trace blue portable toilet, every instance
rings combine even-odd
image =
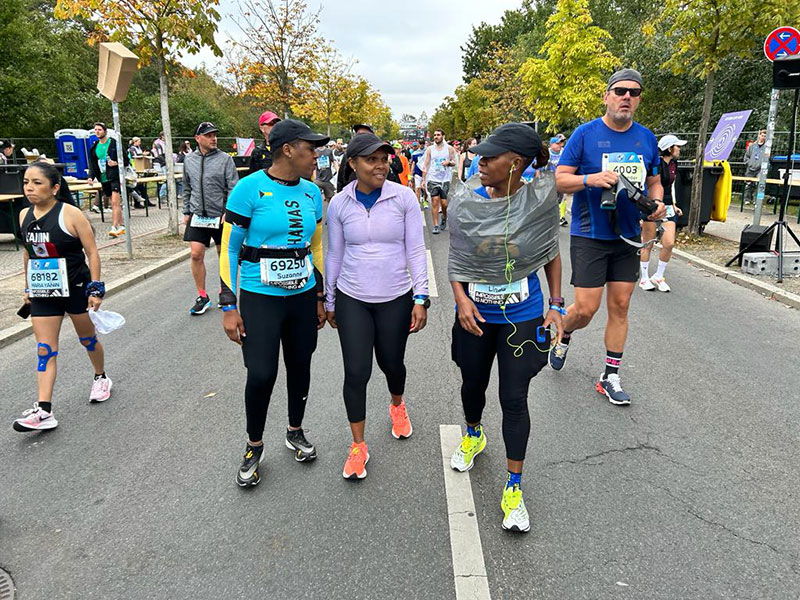
[[[90,133],[88,130],[78,129],[63,129],[55,132],[56,146],[59,162],[64,164],[64,175],[75,177],[79,179],[86,179],[88,171],[88,156]]]

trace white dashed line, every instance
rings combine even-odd
[[[447,425],[441,424],[440,431],[443,469],[448,513],[456,600],[491,600],[470,480],[469,473],[461,473],[452,469],[450,463],[451,454],[461,441],[461,428],[457,425]]]
[[[435,278],[435,275],[431,251],[426,249],[427,267],[428,275],[428,279],[429,297],[438,297],[438,290]]]

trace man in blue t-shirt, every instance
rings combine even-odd
[[[564,335],[550,353],[550,364],[557,371],[564,365],[572,333],[588,325],[599,308],[605,287],[607,289],[606,368],[595,388],[615,405],[629,405],[630,397],[622,388],[618,374],[628,330],[628,307],[639,273],[638,242],[640,238],[640,211],[622,192],[614,210],[601,207],[603,190],[616,187],[619,172],[625,173],[631,182],[647,192],[648,198],[657,202],[657,209],[648,219],[655,221],[664,218],[663,190],[658,172],[659,155],[656,137],[648,129],[632,120],[639,104],[643,85],[641,74],[632,69],[623,69],[611,75],[603,99],[607,111],[604,116],[578,127],[568,140],[555,174],[559,193],[573,194],[570,253],[572,270],[571,282],[575,289],[575,298],[564,320]]]

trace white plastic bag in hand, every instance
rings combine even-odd
[[[101,334],[107,334],[122,327],[126,322],[124,317],[120,314],[115,312],[102,310],[88,310],[89,316],[94,325],[97,332]]]

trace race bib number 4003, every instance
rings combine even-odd
[[[529,298],[529,288],[527,278],[507,284],[492,284],[470,283],[468,287],[469,295],[475,303],[496,305],[515,304],[523,302]]]
[[[646,170],[643,157],[633,152],[617,152],[613,153],[604,153],[602,160],[603,170],[622,174],[632,183],[641,187],[644,185],[646,177]]]
[[[30,259],[28,265],[27,280],[30,298],[69,297],[69,288],[67,278],[66,260],[62,258],[44,258],[42,259]]]
[[[313,272],[313,267],[309,256],[302,258],[263,258],[260,260],[261,272],[261,280],[264,285],[277,287],[288,290],[296,290],[301,289],[306,286]]]

